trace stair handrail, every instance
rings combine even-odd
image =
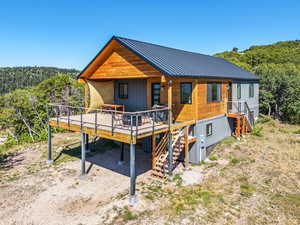
[[[252,128],[254,124],[254,120],[253,115],[251,112],[250,108],[246,100],[244,103],[246,111],[246,113],[245,113],[247,117],[247,119],[251,127]]]

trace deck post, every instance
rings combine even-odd
[[[85,138],[86,137],[84,133],[83,134],[83,130],[81,130],[81,178],[85,178],[86,173],[85,162],[85,158],[86,152],[85,153],[86,148],[85,150],[86,145]]]
[[[135,159],[135,144],[131,143],[133,142],[131,140],[130,147],[130,192],[129,203],[132,204],[136,203],[137,200],[136,197],[135,193],[136,189],[136,182]]]
[[[123,165],[124,163],[124,141],[123,143],[122,141],[121,146],[120,161],[119,160],[118,165]]]
[[[187,126],[183,129],[185,129],[185,167],[189,167],[189,145],[188,140],[189,126]]]
[[[168,133],[169,131],[168,140],[168,172],[169,176],[172,176],[173,164],[173,155],[172,140],[171,123],[171,119],[169,118],[169,122],[168,125],[169,129]],[[170,111],[169,109],[169,117],[170,117],[171,116]]]
[[[52,132],[51,127],[48,121],[48,157],[47,161],[50,165],[53,161],[52,158]]]
[[[90,152],[89,143],[89,134],[85,134],[85,147],[86,153]]]
[[[168,83],[168,128],[169,132],[168,141],[168,170],[169,176],[172,176],[173,164],[173,156],[172,139],[172,134],[171,130],[172,116],[172,81],[171,79]]]

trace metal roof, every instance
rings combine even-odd
[[[116,40],[122,45],[136,54],[164,74],[171,77],[189,77],[222,78],[239,79],[248,80],[260,80],[257,76],[231,63],[224,59],[207,55],[171,48],[149,43],[144,42],[121,37],[113,36],[111,40]],[[85,68],[80,74],[86,69]],[[101,53],[101,50],[98,55]]]

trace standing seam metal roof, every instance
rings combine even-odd
[[[167,76],[176,77],[190,77],[221,78],[240,79],[247,80],[260,80],[257,76],[231,63],[224,59],[207,55],[171,48],[149,43],[129,39],[121,37],[113,36],[111,40],[116,40],[122,45],[136,54]],[[85,71],[86,67],[83,71]]]

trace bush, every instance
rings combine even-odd
[[[263,127],[254,126],[254,127],[251,134],[258,137],[262,137],[263,136],[262,129],[263,131]]]

